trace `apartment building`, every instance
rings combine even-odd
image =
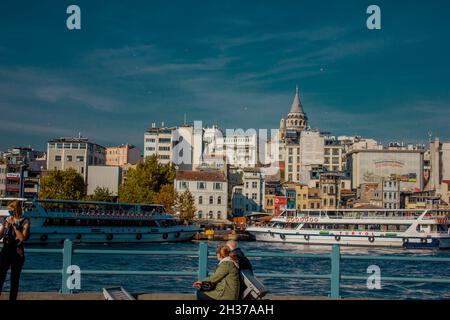
[[[185,190],[189,190],[195,199],[196,215],[197,219],[212,219],[223,220],[227,218],[228,189],[227,180],[223,172],[218,170],[219,171],[177,171],[174,183],[175,189],[178,192],[184,192]]]
[[[47,170],[65,170],[69,168],[72,168],[82,175],[87,183],[88,170],[88,166],[101,166],[106,164],[106,149],[102,146],[89,141],[87,138],[79,137],[75,138],[67,137],[61,137],[63,138],[49,140],[47,146]]]
[[[265,186],[264,179],[260,171],[255,168],[247,168],[240,171],[242,178],[242,182],[240,185],[233,187],[232,198],[232,212],[234,216],[242,216],[250,214],[253,212],[262,212],[264,207],[264,202]]]
[[[160,128],[154,127],[146,129],[144,136],[144,159],[149,156],[156,155],[159,162],[163,164],[167,164],[172,163],[172,153],[173,141],[172,139],[173,135],[173,131],[177,128],[171,127],[162,127]]]
[[[131,164],[133,165],[137,163],[137,162],[141,160],[141,153],[140,149],[133,145],[125,144],[120,146],[110,147],[106,147],[106,166],[119,166],[121,167],[127,164]]]

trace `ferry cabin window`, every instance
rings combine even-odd
[[[46,218],[43,225],[48,227],[52,226],[57,227],[66,227],[79,226],[94,227],[92,226],[101,227],[101,226],[108,227],[156,227],[158,226],[154,220],[134,220],[112,219],[70,219],[50,218]]]
[[[402,225],[368,225],[360,224],[356,225],[342,224],[313,224],[305,223],[302,228],[303,229],[322,230],[326,229],[327,230],[333,230],[358,231],[385,231],[390,232],[401,231],[405,231],[411,226],[406,224]]]
[[[176,225],[176,221],[174,220],[160,220],[158,221],[160,226],[163,227],[171,227]]]

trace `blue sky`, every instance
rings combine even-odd
[[[37,1],[3,0],[0,9],[0,150],[17,145],[30,145],[42,150],[49,138],[81,134],[105,146],[131,142],[142,148],[144,129],[154,122],[170,125],[182,124],[185,113],[188,121],[201,120],[206,124],[216,123],[225,128],[277,128],[280,118],[288,112],[297,83],[300,88],[302,102],[311,126],[338,135],[358,134],[385,142],[400,140],[411,142],[426,142],[429,130],[444,140],[450,140],[450,42],[449,1],[298,1],[186,1],[60,1]],[[382,30],[369,31],[366,27],[366,8],[371,4],[380,5],[382,15]],[[74,3],[81,7],[82,30],[70,31],[66,28],[66,7]]]

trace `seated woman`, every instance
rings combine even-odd
[[[240,287],[237,257],[230,249],[228,246],[219,246],[216,251],[219,262],[218,266],[213,275],[210,276],[200,281],[196,281],[193,286],[200,290],[197,291],[197,300],[237,300],[239,297],[239,287]],[[203,290],[201,289],[209,286],[211,290]]]

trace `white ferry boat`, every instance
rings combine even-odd
[[[417,248],[450,248],[449,220],[450,210],[396,210],[374,209],[344,209],[342,210],[303,211],[287,210],[278,216],[274,217],[266,224],[249,226],[246,230],[258,241],[283,242],[316,245],[325,245],[340,244],[346,246],[371,246]]]
[[[189,241],[201,229],[195,226],[181,224],[173,215],[166,213],[162,205],[115,203],[103,202],[56,200],[33,200],[24,203],[24,215],[31,219],[31,233],[27,243],[60,243],[66,239],[70,239],[75,242],[92,243],[159,242]]]

